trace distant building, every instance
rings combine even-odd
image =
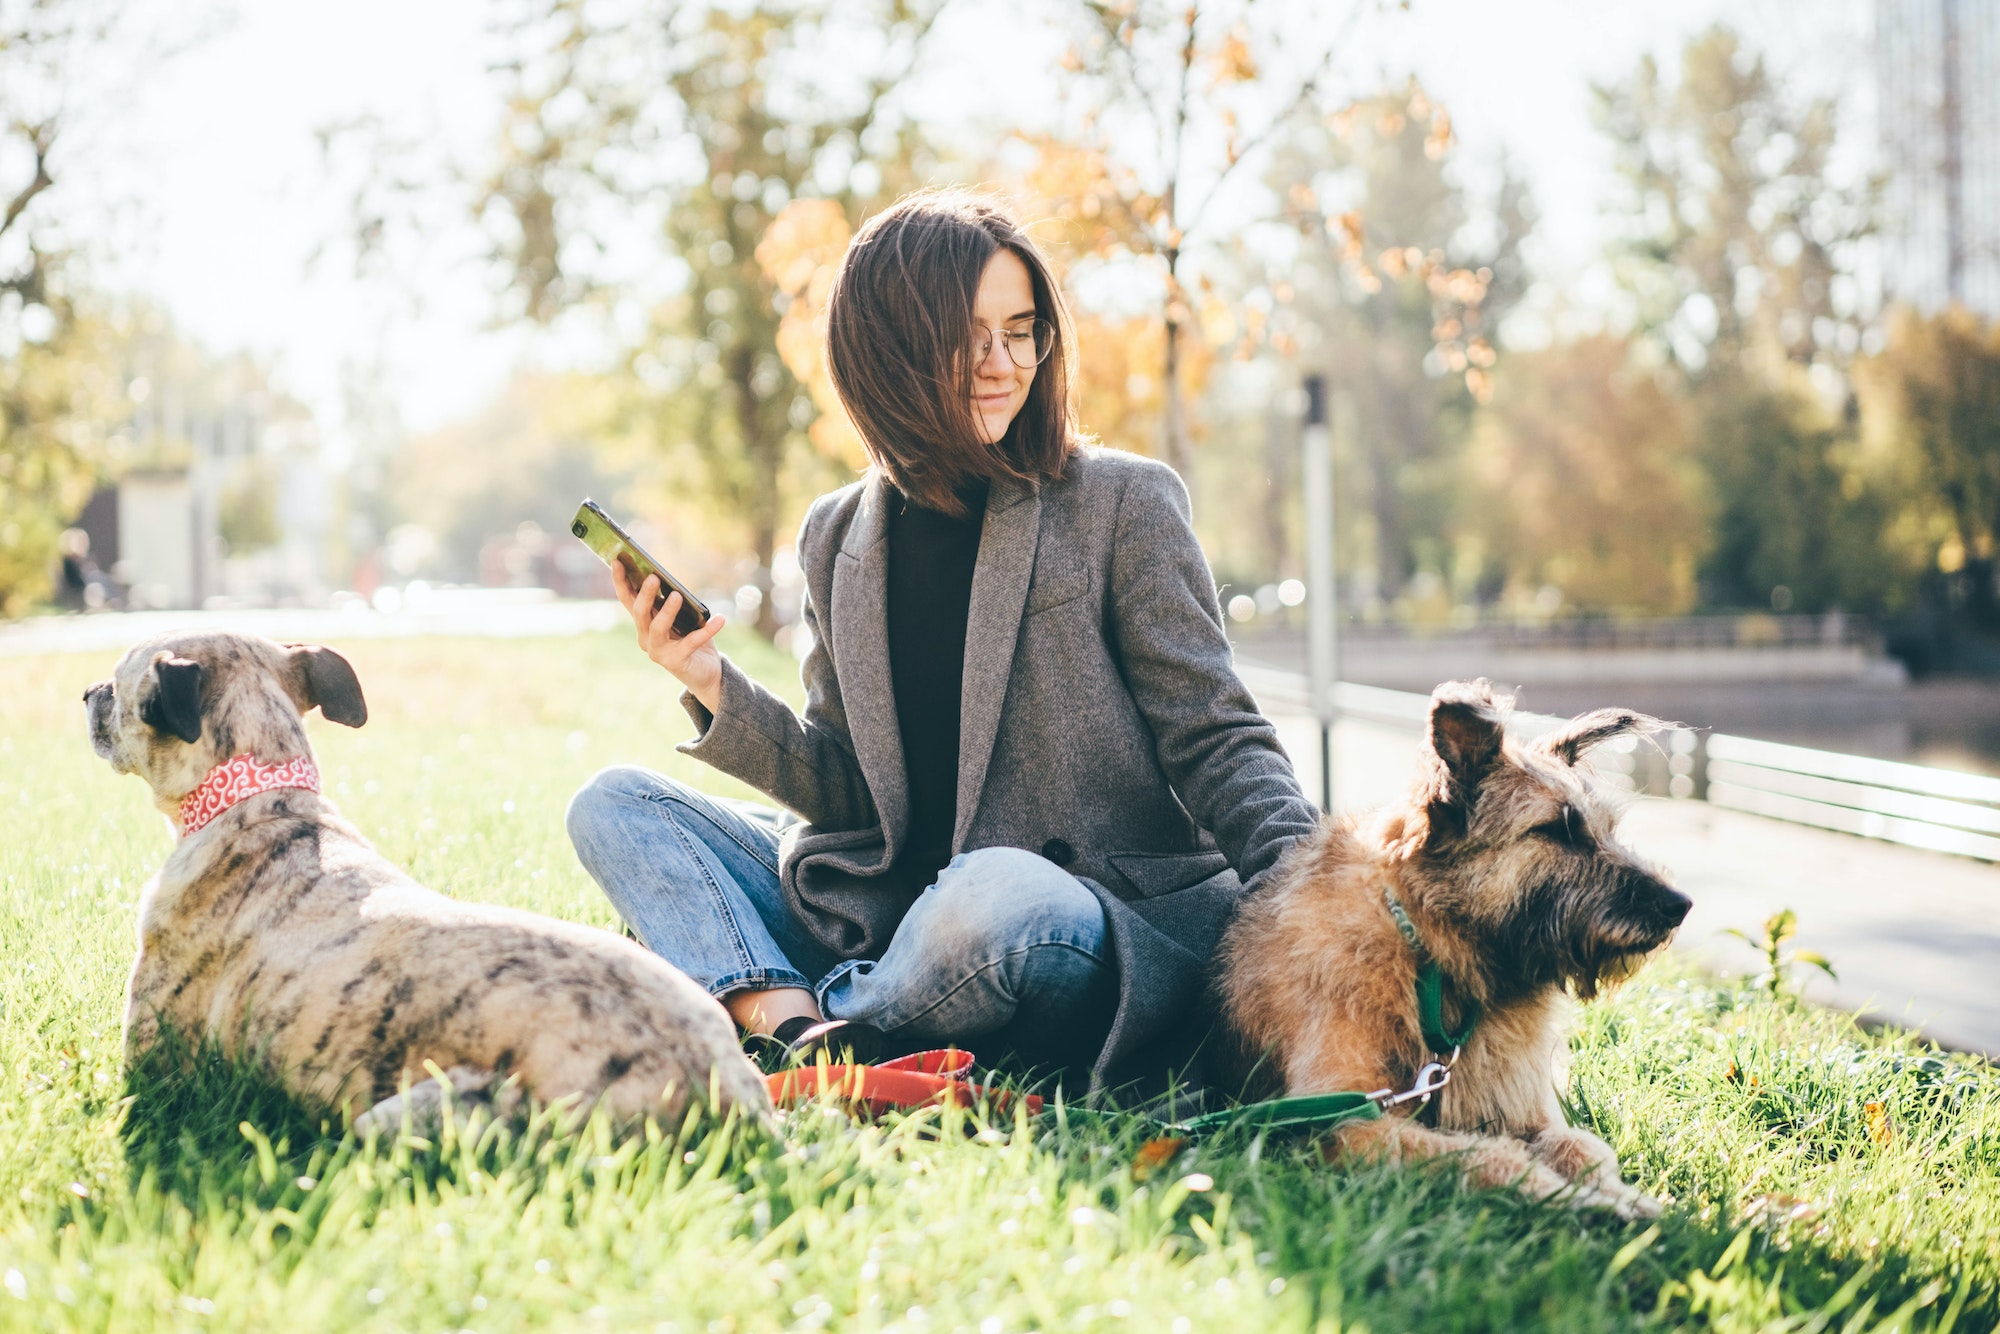
[[[186,469],[134,469],[117,482],[116,527],[110,547],[113,574],[128,586],[128,601],[136,607],[195,608],[203,602],[204,545],[198,500]]]
[[[244,360],[210,361],[188,344],[159,336],[134,348],[132,360],[147,372],[130,380],[134,412],[119,441],[131,465],[88,506],[76,522],[90,537],[90,550],[132,607],[187,608],[206,606],[318,604],[328,596],[329,538],[337,517],[318,430],[306,408],[268,387],[260,370]]]
[[[1875,0],[1875,47],[1881,162],[1885,180],[1883,224],[1885,295],[1931,312],[1956,302],[1988,318],[2000,318],[2000,4],[1992,0]]]

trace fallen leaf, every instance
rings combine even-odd
[[[1878,1101],[1870,1101],[1864,1104],[1864,1113],[1868,1126],[1870,1138],[1879,1146],[1885,1147],[1892,1143],[1894,1136],[1894,1130],[1886,1105]]]
[[[1754,1197],[1745,1207],[1745,1218],[1772,1228],[1813,1219],[1819,1214],[1819,1206],[1810,1200],[1784,1194],[1773,1194]]]
[[[1187,1140],[1183,1137],[1164,1136],[1152,1139],[1143,1144],[1134,1157],[1132,1168],[1134,1178],[1142,1182],[1173,1161],[1186,1146]]]

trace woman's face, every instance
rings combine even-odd
[[[1016,366],[1007,352],[1008,340],[993,334],[1030,327],[1037,314],[1029,269],[1011,249],[1001,248],[986,262],[976,294],[973,345],[975,353],[982,341],[990,344],[973,369],[973,405],[975,421],[986,444],[998,443],[1027,398],[1037,368]]]

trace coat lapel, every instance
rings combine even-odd
[[[953,850],[961,852],[983,789],[1004,705],[1038,541],[1042,500],[1037,485],[1001,478],[991,487],[972,584],[961,701],[958,785]]]
[[[908,808],[907,778],[893,691],[888,651],[886,507],[889,500],[887,480],[878,472],[871,475],[860,506],[848,528],[835,567],[832,595],[832,650],[851,737],[858,762],[874,799],[890,857],[899,849],[907,830]]]

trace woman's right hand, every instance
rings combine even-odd
[[[658,577],[649,574],[635,593],[629,579],[637,572],[621,558],[611,574],[616,594],[637,628],[639,645],[649,658],[672,674],[713,716],[720,708],[722,653],[711,642],[727,622],[721,615],[712,615],[703,626],[682,637],[672,629],[684,599],[676,590],[655,610],[661,587]]]

